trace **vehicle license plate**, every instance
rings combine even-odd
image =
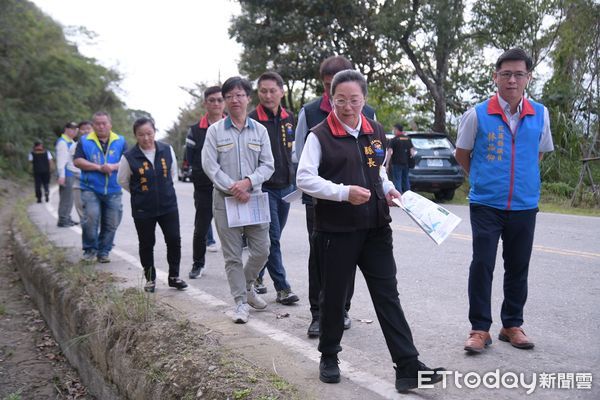
[[[430,167],[442,167],[443,165],[443,160],[441,159],[427,159],[427,166]]]

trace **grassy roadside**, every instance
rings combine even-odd
[[[27,212],[29,200],[17,201],[13,215],[13,225],[19,232],[35,263],[47,265],[75,295],[86,311],[86,320],[81,323],[81,332],[67,346],[88,345],[94,339],[101,338],[131,362],[130,376],[115,377],[123,382],[142,382],[144,394],[160,394],[160,399],[251,399],[268,400],[301,398],[297,389],[277,375],[261,369],[246,359],[234,349],[228,348],[220,344],[220,336],[204,326],[193,323],[139,288],[118,289],[112,276],[106,273],[96,271],[92,266],[70,262],[65,251],[52,245],[46,237],[29,219]],[[100,365],[108,360],[92,360]]]
[[[539,208],[541,212],[588,216],[600,217],[600,208],[586,207],[570,207],[570,198],[569,198],[551,193],[543,192],[541,198]],[[468,184],[465,183],[456,190],[454,198],[452,201],[445,202],[442,204],[463,205],[469,205],[468,194],[469,189]],[[433,194],[420,192],[418,193],[431,200],[435,200]]]

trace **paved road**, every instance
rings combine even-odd
[[[447,206],[463,220],[453,235],[439,247],[432,241],[399,209],[392,210],[395,251],[397,264],[400,298],[422,360],[432,367],[443,366],[451,371],[445,388],[423,389],[406,396],[399,396],[393,389],[394,371],[362,275],[357,273],[356,289],[350,314],[354,325],[344,336],[340,355],[343,379],[340,385],[328,385],[318,382],[316,341],[305,337],[310,318],[307,297],[307,260],[308,248],[303,206],[299,202],[293,204],[282,240],[284,261],[292,288],[302,298],[298,305],[286,307],[275,303],[275,294],[268,278],[268,311],[251,313],[251,323],[241,327],[229,322],[227,314],[232,305],[220,253],[207,253],[207,270],[201,279],[189,281],[191,288],[184,294],[166,290],[164,282],[158,286],[158,293],[175,302],[201,323],[213,323],[223,332],[229,332],[232,344],[238,342],[261,364],[278,363],[277,372],[296,384],[310,388],[309,392],[318,398],[378,399],[403,398],[440,399],[523,398],[535,378],[530,399],[599,399],[600,332],[600,249],[599,218],[539,213],[529,281],[530,285],[524,328],[537,344],[533,351],[518,350],[496,339],[502,294],[502,265],[500,248],[493,292],[495,321],[491,331],[495,343],[485,353],[477,356],[467,356],[462,348],[469,330],[466,293],[471,244],[468,208],[463,206]],[[100,267],[128,277],[131,284],[140,284],[142,275],[137,258],[137,238],[130,214],[129,197],[124,194],[124,217],[116,238],[117,247],[112,255],[113,263]],[[193,221],[193,186],[189,183],[177,183],[182,237],[182,277],[186,278],[191,265]],[[78,250],[80,243],[77,229],[59,229],[54,227],[57,196],[54,191],[50,206],[32,204],[29,212],[54,240]],[[477,378],[487,374],[488,387],[501,378],[500,389],[477,386]],[[165,248],[158,233],[156,259],[165,260]],[[523,374],[524,384],[512,384],[512,373]],[[167,268],[163,263],[160,276],[165,282]],[[591,374],[593,381],[589,390],[584,387]],[[206,317],[210,311],[217,311],[217,317]],[[289,317],[278,319],[277,314],[289,313]],[[252,344],[245,340],[246,335],[252,338]],[[471,372],[466,382],[463,376]]]

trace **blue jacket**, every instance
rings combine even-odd
[[[111,163],[109,164],[119,163],[121,157],[126,149],[126,142],[124,137],[113,132],[110,133],[108,145],[106,154],[104,154],[99,139],[94,131],[80,139],[83,152],[86,160],[98,164],[102,164]],[[117,181],[117,171],[113,171],[110,175],[95,171],[81,171],[81,189],[91,191],[100,194],[112,194],[121,193],[121,188]]]
[[[544,107],[540,104],[524,98],[520,118],[515,132],[511,132],[510,126],[496,96],[476,106],[478,125],[472,156],[470,172],[470,188],[469,198],[472,203],[477,203],[503,210],[527,210],[537,208],[540,195],[539,147],[544,125]]]

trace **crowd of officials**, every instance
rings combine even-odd
[[[357,266],[363,274],[396,371],[396,389],[400,392],[441,381],[443,368],[430,368],[421,362],[399,300],[389,206],[411,187],[407,176],[414,150],[401,125],[394,126],[395,137],[388,143],[383,126],[376,121],[375,110],[366,103],[369,88],[365,79],[343,56],[331,56],[322,62],[319,73],[325,90],[321,97],[303,106],[297,118],[282,106],[284,84],[280,74],[268,70],[257,80],[258,107],[249,112],[253,84],[241,77],[228,78],[222,85],[205,89],[203,103],[206,113],[190,128],[186,140],[186,158],[192,167],[195,213],[190,279],[200,278],[206,266],[207,239],[213,218],[221,244],[226,274],[234,304],[231,316],[234,323],[247,323],[251,309],[264,309],[269,304],[260,296],[268,291],[263,279],[266,270],[272,279],[277,302],[287,306],[300,301],[287,278],[280,241],[291,205],[283,199],[297,188],[303,192],[309,247],[307,258],[311,321],[306,334],[319,338],[319,380],[328,383],[340,382],[339,355],[344,330],[351,328],[349,313]],[[499,56],[493,78],[498,93],[465,113],[460,122],[456,158],[470,176],[470,212],[473,235],[473,256],[470,268],[468,293],[471,328],[464,350],[478,354],[491,344],[491,284],[499,237],[503,237],[505,278],[499,339],[524,350],[534,346],[521,327],[527,291],[527,276],[539,195],[539,159],[553,149],[547,108],[523,96],[533,68],[530,56],[516,47]],[[97,111],[90,122],[68,123],[56,143],[56,164],[59,198],[58,227],[72,226],[71,211],[74,203],[82,226],[83,260],[107,264],[122,213],[121,188],[130,192],[132,215],[139,240],[139,254],[146,282],[143,290],[155,292],[156,271],[153,253],[156,224],[162,229],[167,247],[168,285],[181,290],[188,286],[180,277],[181,240],[176,192],[177,162],[173,147],[156,140],[153,119],[140,117],[133,126],[136,143],[129,149],[124,137],[113,132],[109,114]],[[267,193],[271,222],[230,227],[227,216],[228,203],[245,203]],[[37,201],[48,200],[48,185],[52,155],[37,142],[29,156],[34,168]],[[246,245],[249,253],[245,264],[241,256]],[[391,169],[392,181],[388,180],[387,168]]]

